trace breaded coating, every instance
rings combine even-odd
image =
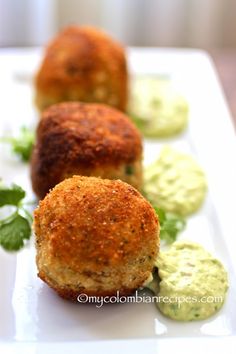
[[[94,102],[105,103],[124,111],[126,108],[128,79],[126,58],[123,47],[103,32],[95,28],[86,26],[81,27],[72,26],[65,29],[48,45],[41,65],[35,79],[36,98],[35,99],[37,107],[42,110],[51,105],[60,102],[71,101]]]
[[[73,176],[57,185],[40,203],[34,214],[34,227],[36,238],[38,276],[64,298],[75,300],[79,294],[84,293],[88,295],[107,296],[116,295],[117,290],[122,295],[130,294],[147,280],[152,272],[159,249],[159,223],[155,211],[139,192],[129,185],[119,180],[110,180],[91,177]]]
[[[140,134],[137,129],[127,116],[115,109],[105,105],[99,104],[88,104],[82,103],[69,102],[53,105],[44,111],[37,130],[35,147],[34,147],[31,160],[31,176],[33,189],[39,198],[43,198],[50,189],[63,180],[75,174],[89,176],[97,176],[110,179],[121,179],[132,185],[137,189],[141,189],[142,183],[142,143]]]

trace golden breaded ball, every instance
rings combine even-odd
[[[89,27],[80,27],[72,26],[63,30],[48,46],[45,53],[44,58],[35,79],[36,98],[35,99],[37,107],[42,110],[51,105],[60,102],[72,101],[93,102],[105,103],[121,110],[125,110],[127,101],[127,66],[125,54],[123,47],[103,32],[95,28]]]
[[[109,296],[116,295],[118,290],[121,295],[127,295],[144,284],[151,275],[159,249],[159,224],[155,211],[139,192],[126,183],[119,180],[110,180],[91,177],[74,176],[58,184],[40,203],[34,214],[34,227],[36,238],[38,276],[64,298],[75,300],[79,294],[102,296]]]
[[[87,176],[96,176],[111,179],[120,179],[132,185],[137,189],[141,189],[142,183],[142,144],[141,137],[137,129],[126,115],[116,109],[100,104],[91,104],[67,102],[54,105],[44,111],[37,130],[35,147],[34,147],[31,160],[31,176],[33,189],[39,198],[43,198],[48,191],[61,181],[76,174]]]

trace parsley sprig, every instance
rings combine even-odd
[[[154,208],[158,216],[160,224],[160,238],[168,243],[173,243],[176,239],[178,234],[182,231],[183,231],[186,225],[186,222],[184,218],[178,215],[172,213],[166,212],[162,209],[154,206]]]
[[[35,135],[33,131],[28,128],[24,126],[20,129],[19,135],[16,137],[4,137],[0,138],[1,143],[2,142],[9,143],[11,146],[13,154],[14,153],[19,156],[22,161],[26,162],[30,160],[31,155],[35,139]]]
[[[23,200],[25,196],[25,191],[19,186],[14,183],[11,187],[7,187],[0,185],[0,207],[6,206],[6,205],[15,207],[13,213],[7,217],[0,220],[0,244],[5,250],[10,251],[16,251],[24,246],[24,241],[29,239],[31,235],[31,231],[32,217],[30,213],[26,210],[24,205]]]

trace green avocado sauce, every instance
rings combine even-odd
[[[179,152],[168,146],[165,146],[161,151],[160,155],[158,160],[147,167],[144,172],[144,193],[149,201],[154,205],[158,205],[159,208],[163,208],[165,211],[175,213],[182,216],[188,215],[198,210],[202,204],[205,198],[207,189],[207,182],[203,170],[191,156]]]
[[[177,134],[181,132],[186,128],[188,120],[188,105],[186,101],[179,92],[175,89],[170,80],[160,78],[153,76],[142,76],[140,75],[133,78],[131,81],[130,97],[128,107],[128,113],[132,118],[144,135],[148,137],[169,137]]]
[[[182,321],[202,320],[211,316],[222,307],[226,296],[228,285],[227,273],[220,261],[215,258],[202,247],[195,243],[188,241],[177,241],[172,245],[168,251],[161,252],[158,257],[156,263],[160,280],[157,294],[160,300],[157,302],[157,306],[163,314],[172,319]]]

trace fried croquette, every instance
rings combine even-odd
[[[103,32],[95,28],[86,26],[82,27],[70,26],[62,31],[47,47],[44,58],[35,79],[35,84],[36,94],[35,101],[38,108],[42,110],[51,105],[60,102],[71,101],[94,102],[105,103],[124,111],[126,108],[128,79],[126,58],[124,48]]]
[[[93,296],[113,296],[119,291],[120,295],[128,295],[144,284],[151,274],[159,249],[159,223],[155,211],[139,192],[126,183],[119,180],[110,180],[93,177],[74,176],[58,184],[40,203],[34,214],[34,227],[36,238],[38,276],[57,292],[62,297],[73,300],[81,293]]]
[[[50,189],[63,180],[74,175],[97,176],[110,179],[120,179],[132,185],[137,189],[141,189],[142,183],[142,143],[140,134],[129,118],[119,111],[106,105],[98,104],[88,104],[82,103],[68,102],[54,105],[45,110],[39,124],[36,135],[36,143],[32,153],[31,164],[31,176],[33,189],[39,198],[43,198]]]

